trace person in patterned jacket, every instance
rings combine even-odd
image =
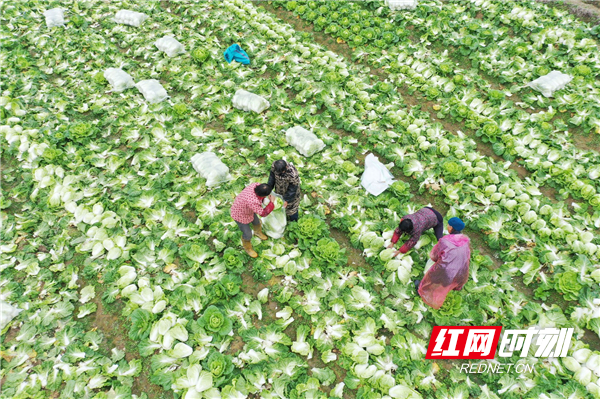
[[[438,242],[443,235],[443,216],[436,210],[430,207],[425,207],[416,212],[416,213],[404,216],[395,231],[390,244],[387,248],[392,248],[403,234],[408,234],[410,237],[399,250],[394,253],[394,257],[401,253],[405,253],[414,247],[424,232],[429,229],[433,228]]]
[[[289,221],[298,221],[298,211],[301,198],[300,184],[300,180],[298,172],[292,164],[282,160],[277,160],[272,165],[268,181],[268,185],[273,189],[274,187],[276,193],[282,196],[284,202],[283,206],[286,210],[286,214]]]
[[[231,208],[230,213],[231,217],[235,220],[242,233],[242,245],[247,254],[253,258],[258,257],[257,253],[253,250],[251,242],[252,234],[250,224],[252,224],[252,229],[255,235],[262,240],[267,240],[268,238],[262,231],[262,225],[258,216],[264,217],[270,214],[274,208],[274,196],[271,194],[272,188],[267,184],[252,183],[245,188],[241,192],[235,199]],[[270,202],[264,209],[262,205],[263,199],[268,196]]]

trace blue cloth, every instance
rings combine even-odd
[[[457,231],[461,231],[465,228],[465,224],[461,219],[457,217],[452,217],[454,218],[449,219],[448,223],[453,229]]]
[[[224,53],[225,60],[229,63],[234,60],[243,64],[247,65],[251,62],[246,52],[237,44],[232,44]]]

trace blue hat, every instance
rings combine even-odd
[[[460,218],[456,217],[451,217],[453,218],[449,219],[448,223],[453,229],[457,231],[461,231],[465,228],[465,224]]]

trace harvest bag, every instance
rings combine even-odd
[[[361,178],[361,185],[370,193],[377,196],[386,190],[394,181],[393,176],[385,166],[372,154],[368,154],[365,160],[365,171]]]

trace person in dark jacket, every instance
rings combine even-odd
[[[394,253],[394,257],[401,253],[405,253],[414,247],[424,232],[432,227],[438,242],[443,235],[443,216],[437,211],[430,207],[425,207],[416,212],[416,213],[404,216],[395,231],[391,241],[392,241],[388,248],[392,248],[403,234],[408,234],[410,237],[398,251]]]
[[[289,221],[298,221],[298,211],[301,198],[300,181],[298,172],[292,164],[282,160],[277,160],[272,165],[270,172],[269,179],[267,183],[278,194],[282,196],[284,202],[283,206],[286,210],[286,214]]]

